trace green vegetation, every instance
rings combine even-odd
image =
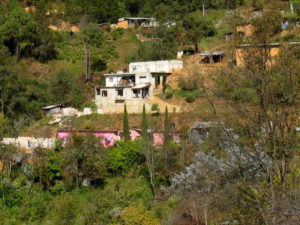
[[[142,128],[142,135],[143,139],[148,138],[148,123],[146,113],[145,103],[143,106],[142,117],[142,122],[141,126]]]
[[[126,104],[124,104],[123,122],[123,134],[124,138],[126,141],[130,140],[130,133],[129,126],[128,115],[127,111]]]
[[[289,45],[283,42],[299,41],[300,1],[262,0],[101,0],[7,0],[0,2],[0,138],[18,136],[54,137],[58,129],[74,130],[73,135],[63,140],[56,140],[54,149],[34,148],[29,156],[12,145],[0,144],[0,224],[49,224],[158,225],[207,224],[280,225],[299,224],[299,148],[300,50],[298,45]],[[62,104],[78,108],[89,107],[95,113],[98,107],[93,103],[95,86],[103,83],[103,73],[123,69],[131,61],[175,59],[177,51],[192,48],[211,51],[227,49],[224,63],[204,65],[199,65],[199,54],[183,58],[186,69],[177,80],[177,71],[170,76],[170,84],[160,98],[186,106],[180,113],[168,113],[168,107],[162,115],[158,103],[151,106],[152,113],[147,115],[145,105],[142,112],[128,115],[125,103],[123,114],[93,114],[76,118],[64,117],[61,122],[49,125],[53,117],[41,118],[41,107],[54,104]],[[115,23],[117,19],[126,16],[155,17],[162,23],[175,20],[176,26],[164,26],[150,29],[138,28],[102,30],[97,25],[102,22]],[[106,148],[101,144],[109,139],[77,134],[76,130],[101,130],[120,131],[123,126],[123,139]],[[245,50],[245,66],[235,66],[234,45],[243,42],[257,44]],[[236,24],[249,23],[253,26],[253,34],[245,40],[241,40],[236,32]],[[278,55],[273,57],[263,43],[282,42]],[[140,127],[143,138],[130,141],[130,127]],[[202,129],[190,130],[195,121],[204,121]],[[232,40],[224,42],[224,33],[233,31]],[[255,17],[253,9],[263,9],[263,14]],[[281,29],[283,20],[288,22],[286,30]],[[155,84],[160,83],[156,75]]]

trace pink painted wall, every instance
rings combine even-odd
[[[154,146],[156,146],[163,145],[164,141],[164,135],[165,134],[156,132],[154,133],[153,134],[153,142]]]
[[[106,131],[96,131],[91,133],[96,137],[102,137],[101,142],[102,143],[104,147],[113,146],[115,142],[115,141],[120,140],[120,136],[116,135],[114,132]],[[57,137],[61,139],[65,139],[71,135],[72,135],[72,132],[64,131],[58,131],[58,133]],[[89,132],[79,131],[78,134],[84,135],[88,133]],[[64,145],[67,143],[63,143]]]
[[[163,145],[164,141],[164,133],[160,132],[154,132],[153,135],[153,142],[154,146],[158,146]],[[172,133],[170,134],[172,138],[172,140],[176,143],[178,143],[180,140],[180,134],[178,133]]]
[[[138,131],[134,130],[130,130],[130,136],[132,141],[133,139],[133,141],[138,138],[142,136],[141,135]]]

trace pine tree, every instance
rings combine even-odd
[[[170,132],[169,134],[170,130],[169,123],[168,112],[168,108],[166,107],[165,113],[164,128],[164,143],[165,145],[169,143],[170,141]]]
[[[142,135],[143,139],[148,139],[148,131],[147,133],[148,128],[148,124],[146,114],[145,104],[143,105],[142,120]]]
[[[124,138],[126,141],[130,140],[130,133],[129,129],[128,116],[126,105],[127,104],[124,104],[124,108],[123,121],[123,132]]]

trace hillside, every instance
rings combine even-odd
[[[0,215],[0,225],[18,224],[134,225],[296,225],[300,219],[300,183],[299,176],[300,116],[300,0],[274,0],[109,0],[2,0],[0,4]]]

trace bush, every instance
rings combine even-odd
[[[197,96],[196,94],[191,92],[191,93],[188,94],[186,98],[186,102],[190,103],[194,102]]]
[[[116,28],[118,29],[114,29],[111,33],[112,38],[115,40],[117,40],[121,38],[122,37],[124,33],[124,29],[120,28]]]
[[[159,107],[158,104],[153,104],[151,108],[152,111],[159,111]]]
[[[173,92],[171,90],[167,90],[165,93],[165,98],[168,99],[172,98],[173,96]]]
[[[86,109],[87,108],[90,108],[94,114],[95,113],[96,113],[98,108],[96,104],[94,103],[89,102],[85,104]]]
[[[192,78],[182,78],[177,82],[179,82],[178,85],[181,90],[190,90],[188,91],[196,90],[197,88],[197,83],[196,79]]]
[[[129,141],[125,141],[127,142],[120,142],[118,143],[108,151],[107,165],[109,169],[113,170],[115,172],[122,174],[123,176],[127,175],[130,171],[130,170],[134,169],[141,159],[142,158],[140,152],[139,154],[140,147],[137,142]]]

